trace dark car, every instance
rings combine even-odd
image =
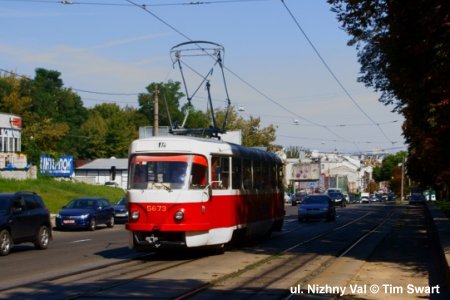
[[[334,204],[329,196],[325,194],[315,194],[313,195],[309,195],[304,198],[298,209],[298,218],[299,222],[305,221],[312,219],[326,219],[327,221],[331,221],[335,220],[336,216],[336,212]]]
[[[425,196],[420,193],[414,193],[410,195],[409,200],[409,204],[423,204],[427,201],[426,200]]]
[[[86,197],[82,198],[78,198],[71,201],[56,215],[55,219],[56,229],[71,229],[86,228],[94,231],[99,224],[105,224],[109,227],[113,227],[115,223],[114,214],[114,208],[107,199],[98,197]]]
[[[50,214],[42,199],[38,194],[30,192],[18,192],[14,193],[0,193],[0,256],[8,255],[13,245],[23,243],[33,243],[37,249],[46,249],[52,237]]]
[[[342,207],[345,207],[346,205],[346,199],[344,195],[340,192],[334,191],[330,191],[326,194],[329,196],[336,206],[338,205]]]
[[[127,199],[126,197],[122,197],[113,207],[114,207],[114,213],[115,221],[118,222],[124,222],[128,221],[128,205]]]
[[[307,194],[306,192],[296,192],[292,197],[292,203],[291,201],[292,206],[296,206],[298,204],[302,203],[303,200]]]

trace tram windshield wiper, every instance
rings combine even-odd
[[[154,189],[152,188],[158,189],[163,188],[170,192],[172,192],[173,191],[171,187],[167,184],[162,182],[148,182],[147,189]]]

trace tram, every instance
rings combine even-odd
[[[125,226],[130,233],[130,246],[138,251],[157,250],[172,247],[192,248],[197,247],[216,247],[220,250],[235,237],[251,239],[269,234],[273,230],[281,230],[285,213],[284,205],[283,174],[283,162],[276,154],[258,149],[245,147],[235,144],[212,139],[173,135],[175,136],[160,136],[136,140],[131,143],[129,154],[129,174],[127,195],[128,199],[129,221]]]

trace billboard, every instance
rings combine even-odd
[[[40,173],[43,175],[47,175],[55,177],[69,177],[73,176],[74,172],[74,161],[73,156],[62,156],[57,159],[55,159],[49,155],[40,155]]]
[[[320,164],[318,163],[301,163],[297,164],[292,165],[292,172],[291,176],[292,180],[319,180],[320,178]]]

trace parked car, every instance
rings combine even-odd
[[[296,206],[298,204],[302,203],[302,202],[306,195],[307,197],[307,193],[302,191],[303,192],[297,192],[292,196],[292,200],[291,202],[292,206]]]
[[[334,221],[336,217],[336,212],[335,207],[333,202],[329,196],[325,194],[313,194],[305,197],[303,201],[300,205],[298,209],[298,221],[301,222],[306,220],[315,219],[324,219],[327,221]]]
[[[121,198],[120,199],[113,207],[114,209],[114,215],[115,221],[116,223],[121,222],[127,222],[128,220],[128,202],[126,197],[125,196]]]
[[[424,195],[420,193],[414,193],[410,195],[409,200],[409,204],[422,204],[426,202],[426,199]]]
[[[370,202],[369,198],[370,194],[366,192],[362,192],[361,195],[360,199],[360,203],[370,203]]]
[[[8,255],[14,244],[27,243],[33,243],[37,249],[47,249],[52,236],[50,214],[42,199],[37,193],[29,192],[17,192],[15,193],[0,193],[0,256]]]
[[[71,229],[86,228],[94,231],[99,224],[105,224],[109,227],[113,227],[115,223],[114,214],[114,208],[107,199],[98,197],[86,197],[82,198],[78,198],[71,201],[56,215],[55,219],[56,229]]]
[[[369,197],[369,201],[372,202],[379,202],[379,198],[374,194],[371,194]]]
[[[327,194],[329,196],[336,206],[338,205],[342,207],[345,207],[346,205],[346,200],[344,195],[340,192],[332,191],[328,191]]]

